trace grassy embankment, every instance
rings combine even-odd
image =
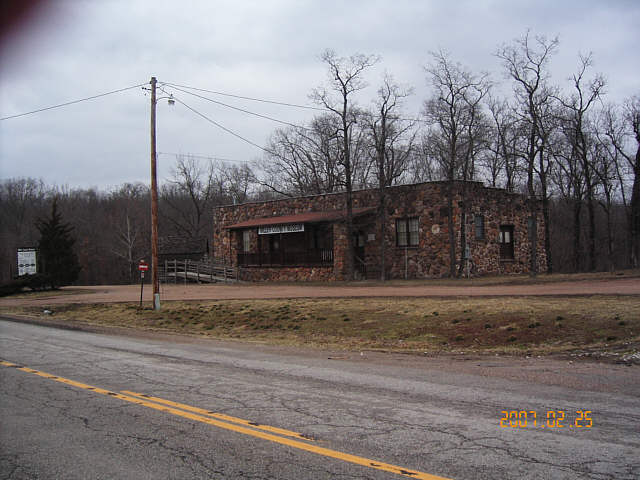
[[[3,307],[0,312],[36,316],[73,324],[112,326],[200,335],[284,344],[354,349],[384,349],[426,352],[449,351],[514,353],[525,352],[540,354],[561,352],[577,348],[612,349],[619,351],[637,351],[640,341],[640,302],[636,296],[523,297],[381,298],[240,300],[181,302],[165,302],[160,312],[128,303],[54,306],[52,315],[44,315],[42,307]]]

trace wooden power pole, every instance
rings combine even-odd
[[[153,297],[153,302],[154,310],[160,310],[159,276],[158,267],[158,201],[156,161],[157,157],[156,146],[156,86],[157,82],[156,77],[151,77],[151,112],[150,129],[151,151],[151,238]]]

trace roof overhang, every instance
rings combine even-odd
[[[262,226],[279,225],[310,223],[333,222],[340,221],[346,218],[346,210],[335,210],[337,211],[313,212],[309,212],[291,215],[253,219],[222,227],[226,229],[243,229]],[[362,208],[353,208],[353,218],[375,212],[377,207],[366,207]]]

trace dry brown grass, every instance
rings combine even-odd
[[[369,349],[388,349],[410,351],[518,352],[553,353],[578,348],[614,347],[620,350],[636,348],[640,341],[640,301],[635,296],[553,297],[429,298],[305,299],[287,300],[243,300],[180,302],[164,302],[161,312],[140,308],[134,303],[55,306],[53,315],[44,315],[41,307],[5,307],[2,312],[49,318],[65,322],[183,333],[275,343]]]

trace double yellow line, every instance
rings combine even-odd
[[[82,389],[90,391],[149,408],[235,432],[305,451],[374,469],[381,470],[416,479],[427,480],[450,480],[442,477],[401,467],[322,447],[314,444],[312,439],[300,433],[257,423],[156,397],[129,391],[114,392],[15,364],[7,361],[0,361],[1,366],[12,368]]]

